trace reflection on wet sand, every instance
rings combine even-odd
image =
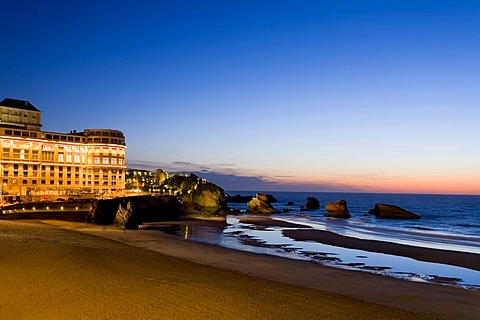
[[[435,259],[430,259],[430,254],[442,261],[442,255],[449,254],[434,249],[414,248],[397,244],[379,243],[379,241],[363,240],[342,236],[327,232],[306,227],[300,228],[296,225],[286,222],[262,218],[248,219],[227,219],[228,224],[213,226],[209,226],[196,223],[188,223],[159,226],[154,227],[160,231],[182,237],[189,240],[217,245],[239,250],[280,256],[293,259],[308,260],[323,265],[372,273],[419,282],[426,282],[463,287],[474,290],[480,290],[480,272],[474,269],[438,263]],[[455,262],[462,266],[462,262],[469,263],[479,268],[478,260],[480,256],[470,253],[454,253]],[[414,257],[389,254],[391,244],[395,250],[402,250],[409,253],[413,253]],[[323,241],[327,236],[340,241]],[[427,257],[426,261],[421,261],[423,257]]]

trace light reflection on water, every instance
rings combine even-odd
[[[474,290],[480,290],[480,272],[472,269],[436,263],[419,261],[410,258],[328,245],[316,242],[304,241],[297,241],[283,235],[281,227],[264,227],[240,222],[235,218],[227,218],[228,225],[224,230],[207,227],[193,226],[178,226],[173,233],[182,236],[186,239],[244,251],[280,256],[292,259],[312,261],[323,265],[345,269],[357,270],[372,273],[419,282],[426,282],[456,286]]]

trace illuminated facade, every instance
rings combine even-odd
[[[109,129],[86,129],[82,132],[72,131],[68,133],[41,132],[41,112],[27,101],[11,99],[4,99],[0,104],[0,182],[3,195],[19,195],[34,198],[47,198],[78,195],[83,192],[92,192],[98,195],[111,196],[121,194],[125,187],[125,155],[126,147],[124,134],[120,131]]]

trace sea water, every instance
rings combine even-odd
[[[269,217],[356,238],[385,241],[407,245],[480,254],[480,196],[391,194],[338,193],[273,192],[268,192],[279,201],[271,204],[280,212]],[[221,230],[209,230],[199,227],[189,229],[188,239],[222,246],[234,249],[280,256],[288,258],[313,261],[323,265],[347,269],[351,269],[414,281],[436,283],[457,286],[475,290],[480,290],[480,271],[443,264],[419,261],[410,258],[346,248],[308,241],[299,241],[286,237],[282,231],[286,228],[257,226],[240,222],[236,216],[228,216],[227,227]],[[378,203],[382,203],[396,205],[422,216],[420,220],[379,219],[367,213]],[[338,219],[325,217],[325,204],[339,199],[346,200],[351,215],[351,219]],[[307,197],[316,197],[320,203],[320,209],[306,211],[302,211],[300,207],[305,206]],[[229,203],[230,208],[243,211],[247,208],[246,203]],[[255,195],[250,192],[228,191],[228,195]],[[294,205],[286,205],[291,201]]]

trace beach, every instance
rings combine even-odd
[[[87,318],[104,319],[125,318],[136,319],[384,319],[476,319],[478,312],[479,292],[444,286],[410,282],[363,273],[324,267],[305,261],[297,261],[276,257],[243,252],[187,241],[152,230],[123,230],[113,227],[61,221],[0,221],[1,268],[0,279],[0,293],[4,298],[0,308],[0,318],[31,319],[83,319]],[[210,224],[206,221],[195,223]]]

